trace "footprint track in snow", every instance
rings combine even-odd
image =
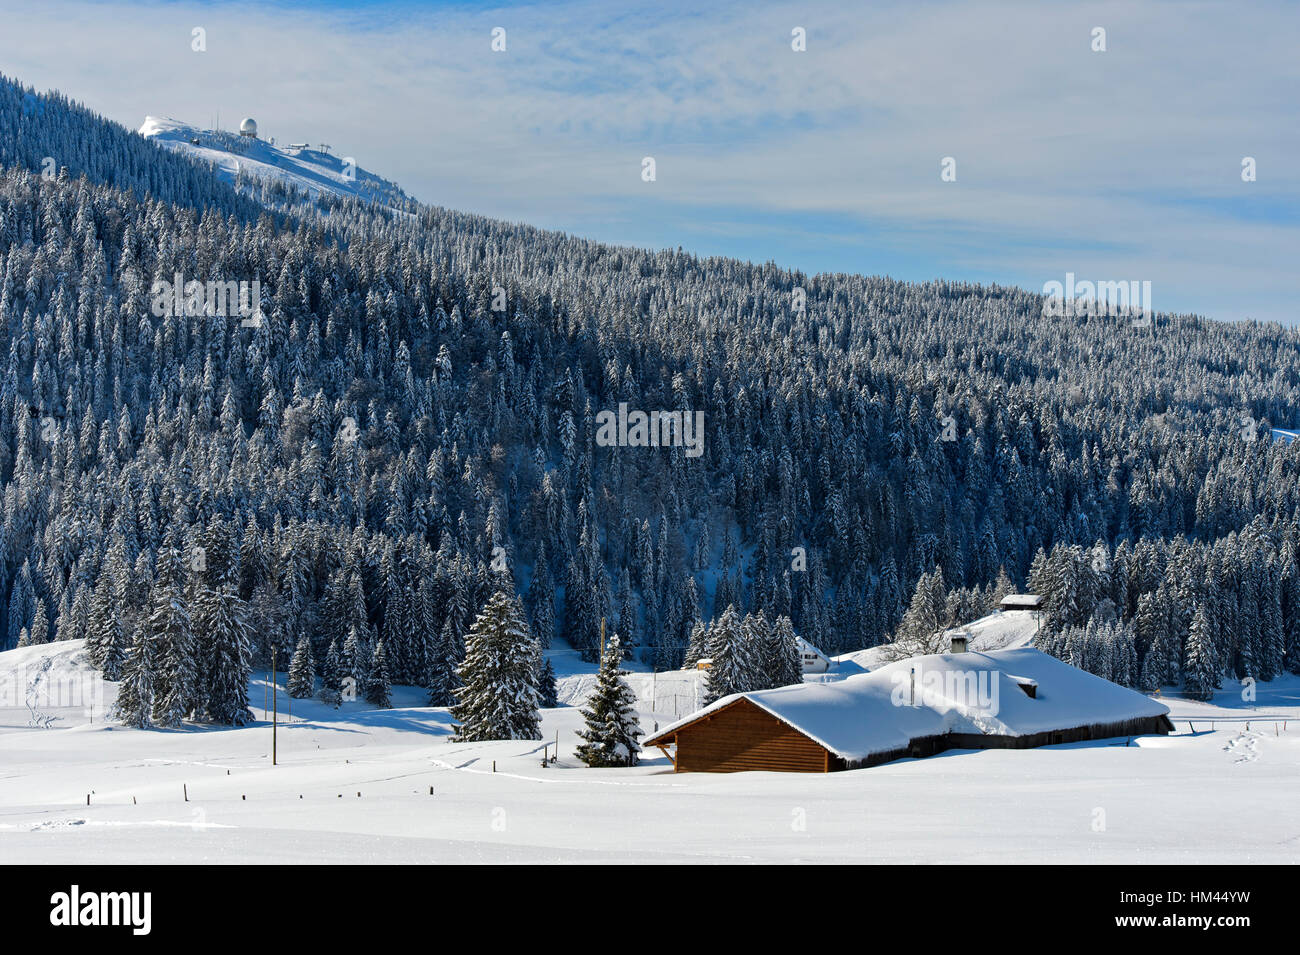
[[[1241,732],[1224,747],[1224,751],[1233,757],[1234,763],[1252,762],[1259,759],[1258,743],[1259,735],[1252,732]]]

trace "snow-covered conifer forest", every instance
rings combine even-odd
[[[465,633],[495,588],[517,593],[541,644],[560,638],[595,661],[603,616],[631,654],[662,670],[682,665],[693,629],[727,608],[790,618],[797,633],[830,654],[887,643],[920,612],[938,627],[978,617],[991,603],[999,576],[1048,598],[1045,650],[1144,690],[1179,684],[1193,670],[1197,687],[1300,670],[1300,446],[1270,440],[1270,427],[1296,424],[1300,363],[1295,330],[1162,314],[1146,329],[1115,318],[1042,318],[1042,297],[1011,289],[787,272],[775,267],[613,247],[411,203],[403,210],[246,184],[233,187],[67,100],[6,80],[0,90],[0,332],[7,355],[0,392],[0,564],[4,644],[85,638],[111,677],[122,671],[140,634],[153,634],[158,650],[145,656],[162,716],[236,720],[240,708],[206,698],[276,650],[285,667],[304,636],[316,661],[385,644],[391,681],[422,686],[464,652]],[[704,453],[598,446],[595,416],[619,405],[705,412]],[[150,314],[152,282],[175,275],[261,283],[261,322],[193,315],[162,321]],[[42,157],[60,157],[56,176],[41,177]]]
[[[238,740],[270,717],[264,694],[275,666],[290,741],[344,706],[384,741],[411,727],[447,739],[441,771],[543,773],[575,738],[591,779],[671,769],[637,739],[706,704],[802,682],[800,638],[843,667],[946,651],[948,631],[990,615],[1008,593],[1044,597],[1033,646],[1118,685],[1199,705],[1229,687],[1280,685],[1300,672],[1300,448],[1272,430],[1300,426],[1300,332],[1290,327],[1157,312],[1148,324],[1117,316],[1045,313],[1043,296],[1019,288],[790,271],[775,265],[616,246],[420,203],[383,179],[363,196],[300,190],[284,180],[219,170],[104,119],[68,98],[0,76],[0,647],[57,672],[66,641],[115,688],[113,727],[172,752],[181,729],[212,729]],[[697,445],[642,446],[601,436],[628,408],[703,417]],[[188,300],[188,281],[259,289],[245,313],[218,312]]]

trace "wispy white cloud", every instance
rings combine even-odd
[[[427,201],[615,240],[774,260],[804,269],[885,272],[906,278],[965,277],[1037,287],[1069,270],[1089,277],[1150,279],[1157,307],[1294,321],[1291,280],[1299,247],[1295,50],[1300,14],[1287,4],[1175,3],[946,3],[654,6],[567,2],[483,9],[365,4],[323,12],[267,5],[52,2],[5,10],[0,69],[41,87],[57,87],[131,127],[153,112],[205,124],[219,110],[226,125],[249,113],[280,139],[324,140]],[[1259,182],[1242,183],[1239,162],[1249,154],[1259,161]],[[957,159],[957,183],[939,181],[943,156]],[[1090,30],[1106,28],[1108,52],[1091,52]],[[507,29],[507,52],[490,51],[490,30]],[[639,178],[644,155],[657,159],[657,182]],[[795,25],[807,29],[807,53],[790,50]],[[207,53],[191,51],[192,28],[206,29]]]

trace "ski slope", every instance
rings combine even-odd
[[[116,726],[74,700],[47,729],[28,727],[23,699],[0,700],[0,857],[7,862],[365,863],[618,862],[680,864],[687,862],[1295,862],[1300,856],[1300,820],[1293,807],[1300,780],[1300,679],[1292,677],[1261,685],[1254,704],[1225,689],[1211,705],[1165,698],[1177,726],[1175,735],[1022,750],[963,751],[838,774],[676,774],[657,751],[635,769],[587,769],[572,756],[581,715],[571,706],[544,711],[544,741],[452,742],[446,710],[423,707],[421,689],[396,687],[392,710],[281,699],[277,766],[271,766],[271,727],[263,722],[245,728],[138,731]],[[24,687],[45,662],[69,682],[100,679],[86,668],[82,645],[71,642],[0,653],[0,686]],[[266,684],[260,672],[249,686],[254,714],[263,719]],[[559,761],[542,769],[540,752],[559,735]],[[672,714],[642,713],[645,730],[671,722]],[[108,683],[98,699],[109,703],[116,689]]]

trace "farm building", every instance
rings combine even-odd
[[[1039,595],[1027,594],[1008,594],[1001,599],[1000,606],[1001,610],[1023,610],[1038,611],[1042,609],[1043,598]]]
[[[831,670],[835,664],[822,651],[802,638],[796,635],[795,639],[800,653],[802,672],[806,674],[812,673],[816,674],[825,673]]]
[[[949,749],[1020,748],[1112,737],[1170,733],[1167,707],[1142,694],[1106,681],[1030,647],[1005,650],[928,655],[900,661],[832,683],[807,683],[726,697],[652,735],[643,745],[659,747],[672,760],[676,771],[730,772],[750,770],[820,772],[869,767],[901,758],[929,756]]]

